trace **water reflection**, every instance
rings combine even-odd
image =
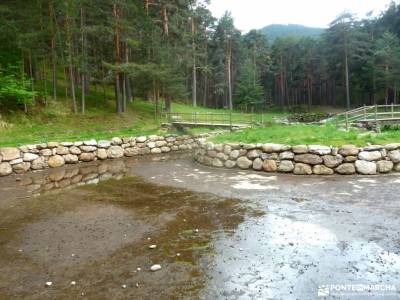
[[[168,154],[164,155],[142,158],[129,158],[117,160],[99,161],[91,163],[86,163],[74,165],[70,165],[64,168],[50,169],[33,173],[27,173],[23,175],[14,175],[0,180],[0,200],[10,200],[18,198],[35,197],[51,192],[59,191],[61,189],[73,188],[78,186],[98,184],[98,183],[112,179],[119,180],[134,173],[133,171],[137,166],[147,162],[152,162],[168,160],[175,160],[180,159],[184,156],[188,156],[188,154]]]
[[[213,260],[215,239],[222,233],[228,234],[233,233],[249,211],[237,200],[218,197],[210,194],[196,193],[177,188],[163,187],[149,183],[138,177],[129,176],[135,168],[146,167],[145,162],[138,163],[133,160],[119,160],[92,164],[32,174],[9,180],[10,186],[2,185],[1,190],[7,201],[0,201],[0,263],[2,270],[0,274],[0,299],[75,299],[82,296],[88,299],[148,299],[163,298],[167,299],[198,298],[199,292],[207,283],[206,272]],[[30,190],[24,194],[28,198],[18,197],[12,201],[12,191],[18,190]],[[161,264],[162,270],[154,273],[148,270],[152,264]],[[47,281],[53,282],[51,287],[44,286]],[[148,249],[151,244],[157,245],[156,249]]]

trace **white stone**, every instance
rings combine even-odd
[[[153,272],[154,272],[158,271],[162,269],[161,265],[157,264],[156,264],[152,266],[151,266],[150,270]]]
[[[35,154],[31,153],[24,153],[23,158],[24,161],[29,162],[30,162],[38,158],[39,156]]]
[[[89,146],[97,146],[97,141],[93,139],[86,141],[83,142],[84,145]]]
[[[136,138],[136,142],[140,143],[144,143],[147,139],[147,137],[145,136],[141,136]]]
[[[319,145],[312,145],[308,146],[308,151],[311,153],[321,155],[327,155],[331,154],[332,150],[330,147]]]
[[[364,160],[357,160],[355,164],[356,169],[359,174],[366,175],[375,175],[377,172],[377,167],[376,163]]]
[[[361,151],[358,156],[360,160],[371,161],[376,161],[382,159],[382,155],[380,151]]]
[[[97,144],[98,148],[109,148],[111,146],[111,142],[106,140],[99,140]]]

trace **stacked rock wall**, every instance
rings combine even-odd
[[[194,136],[157,136],[154,135],[150,136],[146,136],[123,138],[114,137],[111,141],[105,140],[97,141],[93,140],[74,142],[65,142],[61,143],[55,142],[44,143],[33,145],[22,146],[18,148],[12,147],[0,148],[0,177],[9,175],[14,173],[19,174],[27,172],[49,168],[54,168],[63,166],[67,164],[74,164],[82,162],[89,162],[98,160],[115,159],[125,157],[130,157],[142,155],[168,153],[174,151],[187,151],[197,147],[200,140],[203,139],[204,135]]]
[[[400,172],[400,144],[378,145],[372,145],[362,148],[350,145],[343,146],[339,148],[319,145],[299,145],[295,146],[276,144],[223,144],[201,143],[199,147],[195,151],[195,160],[200,163],[209,166],[221,168],[230,168],[251,169],[259,171],[286,173],[292,173],[298,175],[331,175],[335,174],[346,175],[358,174],[367,175],[372,175],[392,172],[393,171]]]

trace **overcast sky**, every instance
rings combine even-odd
[[[260,29],[265,26],[272,24],[299,24],[316,27],[327,27],[330,22],[338,15],[345,10],[348,10],[355,13],[360,17],[365,16],[366,13],[373,10],[377,14],[385,8],[390,2],[390,0],[211,0],[210,8],[215,17],[221,17],[226,10],[231,11],[234,18],[236,27],[244,31],[248,31],[251,29]]]

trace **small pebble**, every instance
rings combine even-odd
[[[182,254],[178,253],[175,255],[179,257],[179,256]]]
[[[20,252],[23,252],[23,250],[21,249],[17,250]]]
[[[127,286],[128,285],[123,284],[122,287],[123,288],[125,289]]]
[[[150,245],[149,247],[150,249],[154,249],[157,248],[157,245]]]
[[[151,240],[150,236],[149,238],[148,236],[147,240]]]
[[[136,283],[136,287],[139,288],[139,283]]]
[[[141,271],[141,268],[139,267],[138,266],[137,271]]]
[[[157,271],[161,270],[162,267],[160,266],[162,265],[156,264],[152,266],[151,266],[150,270],[154,272]]]
[[[74,257],[75,255],[76,254],[72,253],[71,256]]]
[[[198,233],[199,231],[199,229],[195,229],[195,232]]]
[[[53,284],[51,283],[53,282],[49,281],[44,284],[49,287]]]
[[[76,285],[76,282],[75,281],[71,281],[70,285],[71,284],[72,285]]]

